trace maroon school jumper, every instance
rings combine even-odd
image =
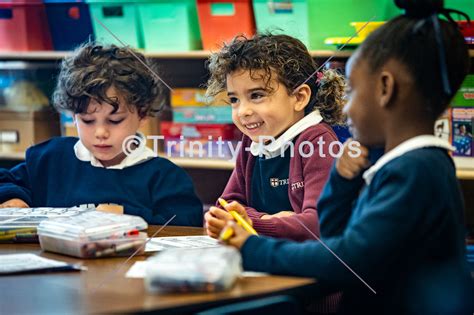
[[[316,203],[329,176],[330,170],[334,159],[329,153],[329,147],[332,141],[337,141],[337,137],[331,127],[322,122],[314,126],[309,127],[296,137],[293,156],[290,161],[288,191],[289,199],[293,210],[296,214],[292,216],[265,220],[259,218],[266,213],[260,212],[249,205],[251,198],[251,192],[252,172],[255,161],[255,157],[245,148],[250,148],[251,140],[247,136],[243,137],[242,144],[236,160],[236,166],[222,195],[226,201],[237,201],[246,207],[246,211],[253,222],[253,226],[260,234],[274,237],[278,237],[301,241],[314,238],[298,221],[302,222],[307,228],[319,237],[319,224]],[[307,156],[310,151],[309,145],[304,145],[305,141],[311,142],[314,150],[311,156],[303,157],[300,153],[300,145],[303,155]],[[324,140],[322,147],[322,154],[320,154],[319,143],[320,139]],[[338,146],[333,144],[332,151],[338,152]]]

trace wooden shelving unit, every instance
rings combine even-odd
[[[0,60],[58,60],[67,56],[72,52],[62,51],[31,51],[29,52],[0,52]],[[212,51],[206,51],[200,50],[202,51],[174,52],[144,52],[145,56],[152,58],[163,59],[205,59],[209,57]],[[353,51],[351,50],[336,51],[332,50],[317,50],[310,52],[313,57],[326,58],[333,56],[339,58],[346,58],[350,57]],[[474,57],[474,50],[472,54]]]
[[[189,158],[172,157],[168,159],[177,165],[184,168],[193,169],[229,170],[229,171],[233,170],[235,166],[235,162],[230,160],[218,159]],[[457,177],[462,180],[474,180],[474,158],[464,158],[454,157],[454,160],[457,167]],[[0,151],[0,160],[4,160],[21,161],[25,159],[25,152],[4,152]]]

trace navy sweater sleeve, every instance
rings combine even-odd
[[[32,205],[32,200],[30,182],[28,173],[26,163],[21,163],[10,170],[6,169],[0,169],[0,203],[16,198],[20,199],[27,203],[28,205]]]
[[[326,238],[332,236],[340,235],[345,228],[348,220],[351,214],[354,202],[357,198],[364,183],[361,175],[358,176],[351,180],[349,180],[339,175],[335,167],[336,163],[334,163],[329,179],[325,186],[317,205],[318,212],[320,220],[320,226],[321,236]]]
[[[170,222],[170,225],[189,226],[203,227],[203,207],[201,202],[195,193],[193,184],[191,178],[187,175],[185,171],[172,163],[166,160],[162,176],[158,178],[152,191],[154,211],[151,223],[158,224],[163,224],[172,217],[176,213],[176,217]]]
[[[372,182],[374,194],[368,199],[356,220],[350,220],[344,232],[340,235],[328,238],[323,238],[323,242],[346,264],[364,279],[376,281],[384,275],[384,268],[390,265],[395,254],[399,253],[409,238],[415,239],[426,233],[425,229],[432,225],[426,220],[429,215],[435,220],[436,213],[430,213],[430,209],[426,209],[426,198],[432,198],[429,188],[430,172],[427,167],[411,168],[409,172],[401,166],[390,171],[381,170],[376,174],[377,182]],[[244,268],[250,270],[264,271],[279,274],[316,277],[321,285],[330,283],[337,288],[346,287],[358,284],[360,280],[353,274],[319,242],[310,241],[300,244],[284,241],[252,236],[247,240],[242,249]]]

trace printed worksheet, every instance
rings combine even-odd
[[[73,265],[60,261],[48,259],[39,256],[34,254],[24,253],[26,254],[18,254],[0,255],[0,275],[6,275],[33,272],[59,271],[72,270],[78,270],[81,268],[79,266]]]
[[[147,252],[157,251],[161,251],[166,249],[187,248],[191,249],[208,248],[222,246],[217,240],[212,238],[208,236],[181,236],[177,237],[157,237],[153,238],[147,242],[145,250]]]

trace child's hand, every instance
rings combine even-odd
[[[291,216],[295,214],[295,212],[291,211],[281,211],[275,214],[271,215],[266,214],[259,218],[266,220],[274,218],[280,218],[287,217]]]
[[[252,226],[252,222],[245,210],[245,208],[237,202],[233,201],[226,206],[225,210],[215,207],[211,207],[208,212],[204,216],[206,224],[206,230],[208,235],[214,238],[218,238],[222,230],[229,221],[233,221],[233,218],[228,211],[235,211],[241,215],[243,219],[247,221]]]
[[[22,200],[20,199],[14,198],[16,199],[11,199],[5,202],[0,204],[0,208],[30,208],[28,204]]]
[[[235,247],[240,250],[243,245],[247,239],[252,235],[243,228],[234,222],[233,221],[229,221],[225,227],[225,229],[232,229],[233,233],[231,237],[226,241],[226,244]]]
[[[219,208],[213,206],[206,213],[204,217],[206,224],[206,231],[209,236],[215,238],[219,237],[220,233],[225,226],[227,222],[232,220],[232,216],[226,211]]]
[[[339,174],[343,177],[350,180],[359,175],[361,171],[367,168],[370,164],[368,157],[368,149],[360,145],[359,147],[361,154],[355,157],[353,157],[356,152],[352,150],[350,150],[349,145],[353,140],[349,138],[344,144],[342,156],[336,161],[336,169]]]

